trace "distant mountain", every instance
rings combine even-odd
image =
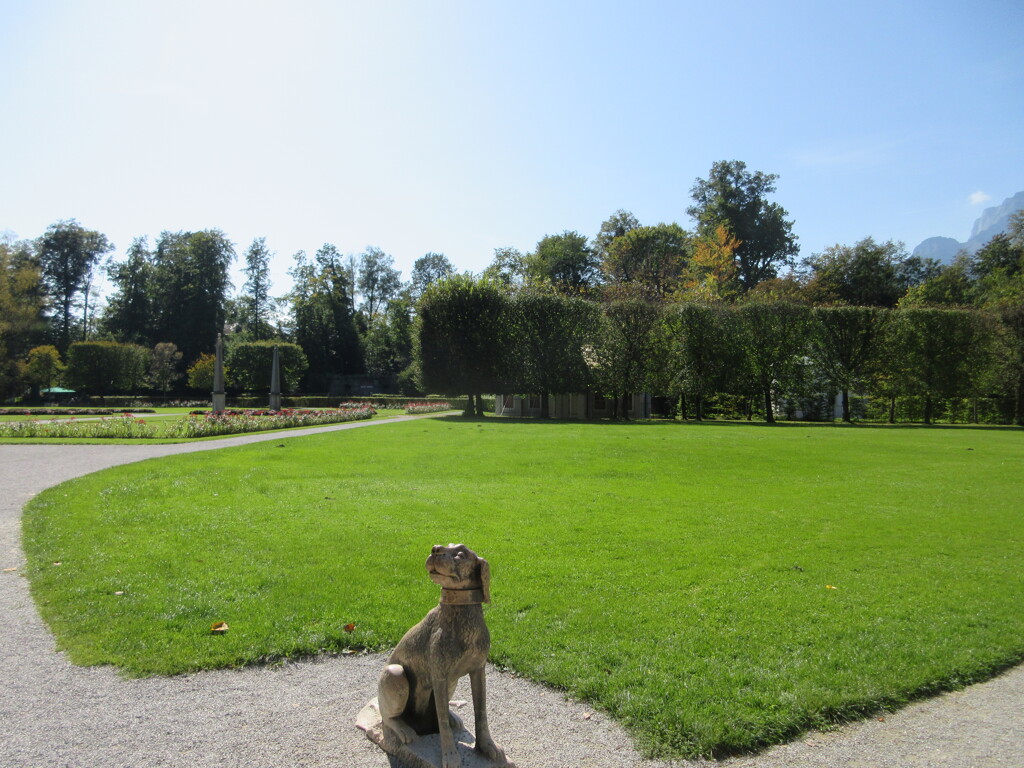
[[[985,209],[980,217],[975,221],[969,239],[962,243],[950,237],[934,237],[926,239],[914,249],[913,255],[925,258],[933,258],[949,264],[960,250],[973,254],[996,235],[1008,231],[1009,219],[1016,212],[1024,209],[1024,190],[1003,201],[1001,205]]]

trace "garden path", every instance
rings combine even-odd
[[[320,432],[379,426],[420,415],[193,443],[165,445],[0,445],[0,606],[3,625],[0,639],[0,763],[7,768],[122,766],[196,766],[397,768],[353,726],[357,712],[375,693],[376,679],[384,659],[379,655],[332,657],[267,667],[138,680],[124,680],[112,669],[72,666],[56,648],[29,595],[20,543],[20,510],[32,496],[59,482],[111,466],[168,455],[217,449]],[[1018,766],[1024,747],[1024,665],[988,682],[920,703],[884,718],[865,721],[825,734],[813,733],[762,754],[715,763],[684,763],[695,768],[716,765],[725,768],[795,768],[799,766],[954,767]],[[491,669],[489,673],[492,730],[520,768],[662,768],[669,764],[641,760],[624,731],[608,718],[545,688]],[[457,697],[471,698],[463,687]]]

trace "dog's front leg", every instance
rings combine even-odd
[[[475,732],[476,738],[475,749],[499,765],[506,765],[506,759],[502,748],[495,743],[490,735],[486,711],[486,687],[485,668],[482,667],[470,673],[471,686],[475,718]]]
[[[450,712],[448,699],[449,683],[443,675],[435,675],[432,679],[434,697],[439,730],[442,764],[442,768],[461,768],[461,759],[458,752],[449,717]]]

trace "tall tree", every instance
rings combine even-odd
[[[697,235],[706,236],[712,234],[719,225],[724,225],[739,242],[735,250],[740,281],[744,290],[749,290],[763,280],[776,277],[780,265],[791,265],[798,252],[797,237],[792,233],[793,222],[787,219],[788,212],[778,204],[768,201],[767,196],[775,192],[777,175],[748,171],[745,162],[735,160],[714,162],[707,179],[698,178],[690,191],[695,204],[686,210],[697,222]]]
[[[774,404],[780,391],[792,388],[800,368],[801,359],[806,351],[809,310],[805,306],[783,302],[768,302],[754,301],[738,307],[738,317],[742,328],[741,339],[749,368],[763,398],[766,422],[774,423]]]
[[[539,284],[550,284],[561,293],[581,293],[597,285],[600,277],[599,261],[593,250],[588,244],[586,236],[574,231],[566,231],[560,234],[545,236],[537,245],[534,253],[525,258],[528,277]]]
[[[829,383],[836,387],[842,394],[842,421],[849,423],[851,419],[849,394],[851,389],[864,385],[872,368],[878,362],[890,315],[888,311],[879,307],[846,306],[842,307],[817,307],[812,310],[812,324],[810,338],[810,352],[812,358]]]
[[[263,340],[271,338],[275,333],[270,321],[274,302],[270,295],[271,282],[269,275],[269,265],[273,254],[266,248],[265,237],[255,238],[245,253],[245,265],[242,272],[247,276],[240,295],[243,323],[243,330],[252,340]]]
[[[689,263],[682,277],[682,297],[691,301],[712,302],[733,300],[739,295],[740,289],[734,254],[740,243],[729,231],[726,226],[720,224],[710,233],[706,233],[694,239]]]
[[[675,338],[674,352],[669,359],[674,368],[675,391],[682,390],[693,403],[693,413],[697,420],[703,420],[705,400],[714,393],[724,391],[728,388],[730,372],[739,369],[742,364],[741,353],[736,344],[735,315],[722,305],[687,302],[670,306],[666,320]]]
[[[901,352],[904,375],[911,391],[924,399],[924,424],[931,424],[938,399],[969,396],[987,359],[989,335],[985,333],[982,316],[975,311],[949,309],[908,307],[899,309],[895,317],[893,346]]]
[[[663,338],[662,310],[660,305],[642,298],[631,297],[607,302],[602,307],[602,319],[592,352],[593,374],[604,391],[614,397],[617,415],[627,416],[628,411],[625,407],[626,396],[648,390],[662,364],[660,343]]]
[[[483,272],[483,277],[504,287],[509,288],[521,286],[525,283],[527,275],[527,265],[526,256],[516,249],[509,247],[503,247],[494,249],[494,257],[491,263]]]
[[[368,324],[375,315],[383,312],[389,302],[399,294],[401,286],[401,272],[393,267],[394,259],[379,248],[370,246],[359,256],[358,289],[363,299],[361,310]]]
[[[486,392],[497,392],[501,385],[502,361],[509,342],[506,294],[499,285],[486,279],[479,280],[467,275],[455,275],[428,287],[419,304],[417,356],[424,386],[427,390],[449,395],[468,394],[467,416],[475,410],[478,415],[483,416],[482,394]]]
[[[612,284],[634,286],[650,297],[660,299],[678,290],[681,278],[686,268],[690,246],[690,235],[676,223],[666,224],[662,223],[655,226],[636,227],[611,242],[607,247],[602,267],[605,274]]]
[[[295,254],[295,265],[288,271],[293,280],[293,287],[287,298],[290,308],[294,340],[302,347],[309,365],[305,381],[307,390],[329,391],[331,376],[362,373],[364,369],[362,349],[358,330],[355,323],[354,301],[351,291],[351,275],[343,257],[332,244],[324,244],[311,261],[302,251]]]
[[[205,230],[196,232],[162,232],[157,242],[154,257],[153,292],[154,338],[175,343],[187,361],[195,360],[200,353],[212,351],[218,333],[222,332],[225,318],[225,305],[230,287],[229,268],[235,257],[233,245],[220,230]]]
[[[106,268],[108,277],[115,288],[109,299],[100,323],[101,330],[119,341],[148,345],[153,336],[153,319],[154,267],[146,237],[134,239],[129,248],[124,262],[109,262]]]
[[[25,372],[25,379],[32,388],[33,399],[38,399],[42,390],[51,388],[55,383],[65,368],[57,349],[51,345],[43,345],[30,350],[26,359]]]
[[[32,244],[28,241],[12,242],[0,241],[0,343],[4,344],[10,358],[23,358],[28,350],[40,343],[45,335],[46,321],[44,314],[46,302],[41,269]]]
[[[919,258],[909,256],[902,242],[888,241],[880,244],[868,236],[852,246],[834,245],[806,259],[804,263],[810,270],[810,277],[804,291],[810,300],[819,304],[838,303],[855,306],[876,306],[893,308],[910,288],[937,271]]]
[[[549,417],[550,395],[583,392],[589,389],[591,381],[584,351],[593,346],[595,332],[600,326],[600,315],[596,305],[579,297],[564,296],[549,290],[526,289],[511,296],[508,314],[509,352],[504,367],[504,377],[518,393],[541,394],[541,417]]]
[[[398,297],[392,300],[383,314],[373,319],[364,339],[364,349],[367,373],[380,376],[396,376],[407,370],[412,362],[413,344],[413,302],[409,291],[405,291]]]
[[[444,254],[429,252],[415,261],[410,275],[411,287],[411,296],[414,301],[418,299],[427,288],[434,283],[450,276],[455,272],[454,266]]]
[[[606,260],[608,248],[615,239],[639,227],[640,223],[632,213],[620,208],[602,223],[599,233],[594,239],[594,252],[600,262]]]
[[[974,303],[976,298],[976,287],[972,278],[973,263],[970,257],[965,252],[956,256],[951,264],[943,266],[937,274],[921,283],[910,287],[899,303],[900,306],[968,306]]]
[[[163,399],[166,403],[168,393],[175,381],[183,377],[178,367],[182,358],[182,354],[172,342],[162,342],[155,345],[150,354],[149,378],[153,386],[161,391]]]
[[[84,228],[75,219],[56,222],[37,240],[37,250],[46,289],[56,311],[54,318],[54,333],[58,348],[65,352],[72,340],[73,327],[76,323],[75,311],[78,305],[75,300],[80,296],[84,312],[81,321],[84,329],[88,324],[88,292],[91,286],[93,268],[103,255],[114,248],[102,233]]]
[[[976,288],[979,301],[997,322],[995,340],[999,373],[1004,386],[1012,401],[1012,418],[1015,425],[1024,425],[1024,212],[1019,212],[1012,217],[1008,234],[996,236],[976,254],[975,269],[977,276]]]

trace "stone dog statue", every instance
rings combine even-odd
[[[434,547],[425,564],[430,578],[442,588],[440,603],[405,634],[392,653],[378,683],[378,705],[385,739],[407,745],[421,735],[439,733],[443,768],[457,768],[462,764],[453,732],[463,728],[460,719],[449,710],[449,702],[461,677],[470,675],[475,717],[475,749],[498,766],[512,766],[490,735],[486,711],[485,667],[490,645],[490,639],[481,604],[489,601],[490,570],[488,563],[461,543]]]

